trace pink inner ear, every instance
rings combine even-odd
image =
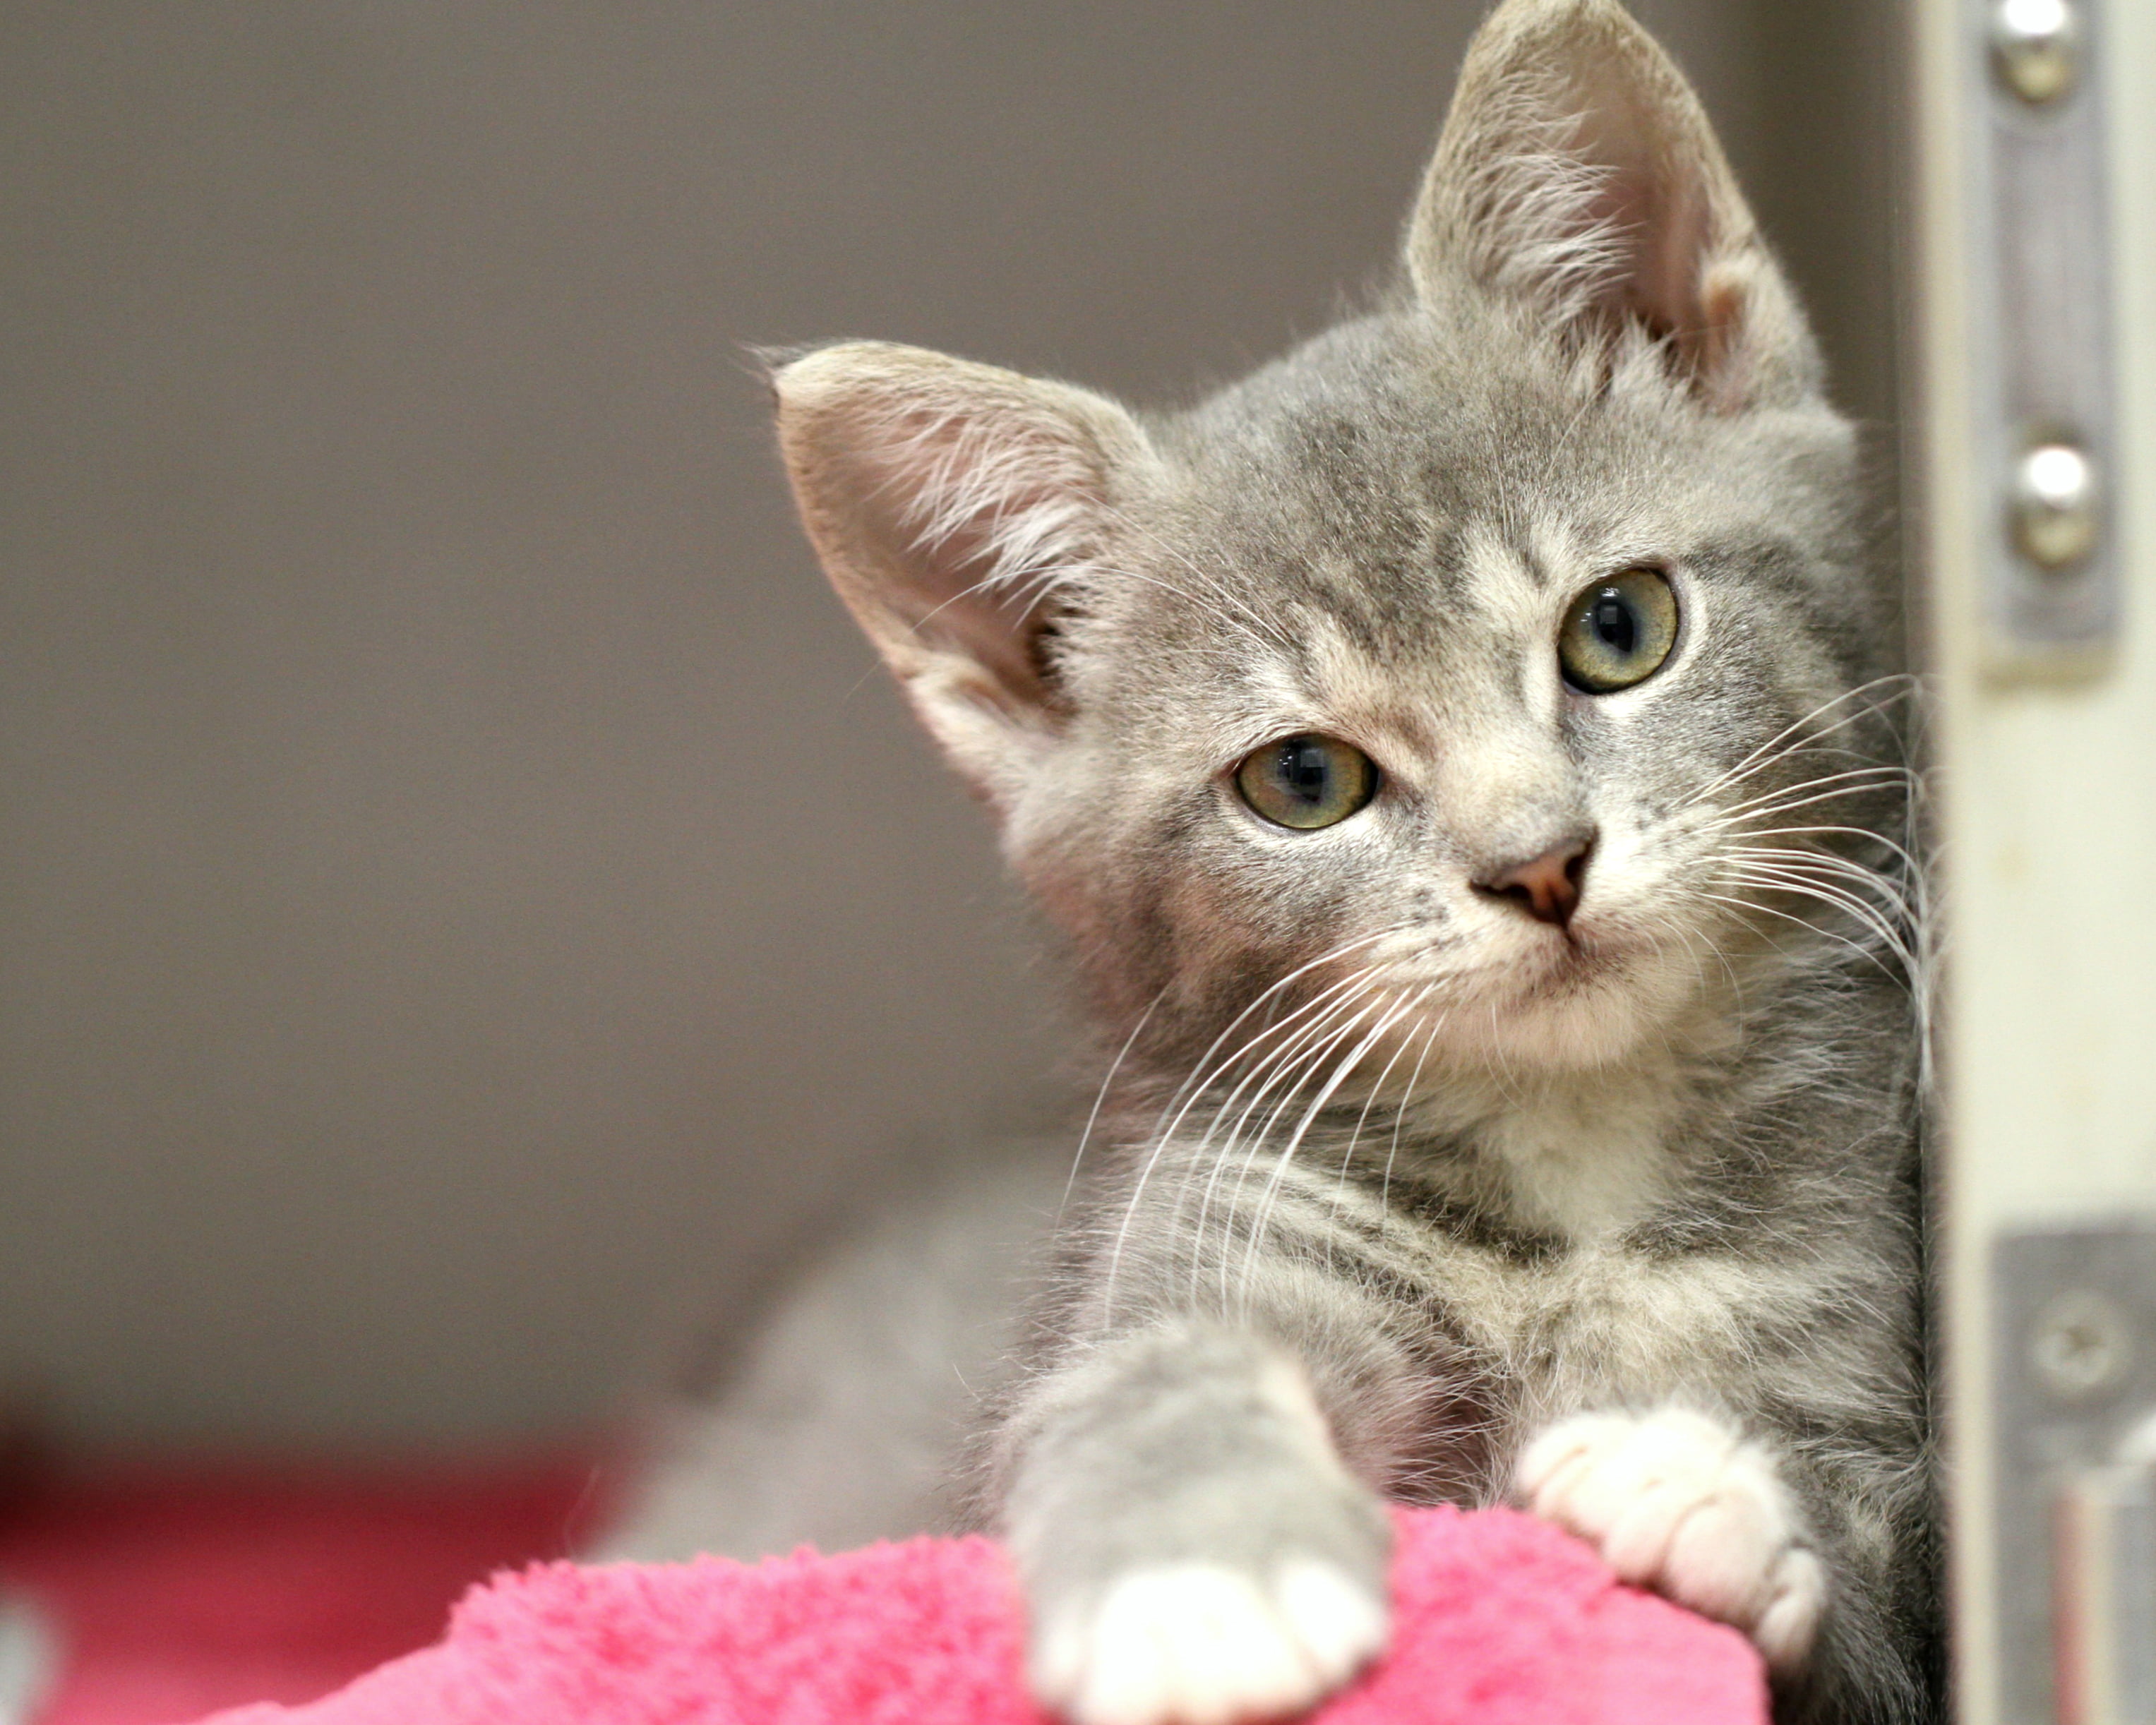
[[[1641,261],[1636,292],[1652,325],[1676,336],[1681,347],[1691,355],[1697,350],[1707,326],[1700,291],[1701,269],[1707,239],[1706,202],[1696,181],[1687,180],[1662,187],[1662,204],[1656,228],[1657,243]]]
[[[1101,481],[1066,429],[1042,426],[1016,413],[983,412],[972,416],[932,409],[908,415],[886,432],[865,465],[871,474],[864,494],[884,519],[894,584],[885,601],[923,644],[954,648],[978,664],[1002,693],[1024,706],[1054,704],[1055,696],[1043,639],[1053,629],[1058,572],[1089,554],[1086,522],[1100,503]]]
[[[1606,316],[1640,317],[1656,337],[1673,337],[1688,363],[1698,365],[1708,324],[1700,291],[1702,264],[1712,239],[1709,202],[1700,176],[1676,160],[1671,141],[1631,90],[1581,90],[1583,112],[1577,147],[1584,160],[1604,167],[1608,177],[1591,207],[1591,220],[1622,234],[1628,266],[1609,282],[1602,300]]]

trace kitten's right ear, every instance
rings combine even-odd
[[[1617,0],[1502,0],[1472,39],[1408,236],[1405,259],[1414,289],[1427,303],[1465,281],[1531,310],[1547,329],[1593,351],[1635,331],[1660,343],[1672,368],[1706,407],[1722,413],[1802,401],[1820,388],[1820,360],[1794,295],[1763,242],[1702,105],[1676,66]]]
[[[1115,536],[1111,499],[1127,490],[1152,459],[1142,429],[1120,406],[1081,389],[897,345],[862,342],[824,347],[775,368],[779,439],[803,522],[835,588],[901,682],[915,709],[964,776],[994,804],[1007,805],[1068,714],[1054,640],[1059,621],[1082,603]]]

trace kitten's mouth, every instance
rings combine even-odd
[[[1629,947],[1604,936],[1553,928],[1540,929],[1469,968],[1448,971],[1430,983],[1435,1009],[1444,1010],[1450,1004],[1477,1002],[1504,1010],[1526,1010],[1607,985],[1626,963]]]
[[[1576,916],[1564,927],[1540,923],[1501,924],[1486,932],[1472,962],[1460,965],[1441,949],[1429,955],[1427,965],[1411,963],[1394,970],[1388,987],[1403,994],[1423,988],[1428,1013],[1441,1016],[1495,1014],[1501,1019],[1531,1020],[1553,1006],[1591,1014],[1602,1010],[1597,998],[1622,993],[1638,974],[1638,965],[1653,956],[1652,943],[1631,930]],[[1623,1001],[1611,998],[1608,1009],[1621,1014],[1629,1009]]]
[[[1553,927],[1535,931],[1541,937],[1526,941],[1519,962],[1507,968],[1518,1004],[1529,1007],[1606,986],[1625,965],[1629,948],[1604,932],[1581,927],[1578,918],[1563,929]]]
[[[1603,974],[1610,968],[1611,957],[1603,948],[1570,929],[1553,932],[1553,938],[1541,943],[1545,974],[1551,982],[1582,983]]]

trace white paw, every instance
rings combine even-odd
[[[1292,1713],[1310,1706],[1347,1681],[1384,1643],[1387,1625],[1383,1602],[1332,1564],[1302,1559],[1282,1565],[1267,1588],[1233,1568],[1196,1562],[1137,1569],[1111,1585],[1091,1609],[1042,1626],[1032,1659],[1033,1686],[1040,1700],[1081,1725],[1221,1725]]]
[[[1600,1414],[1573,1416],[1546,1430],[1522,1453],[1515,1476],[1520,1494],[1533,1512],[1591,1542],[1620,1576],[1747,1632],[1773,1667],[1785,1672],[1800,1665],[1812,1645],[1825,1601],[1825,1577],[1817,1557],[1798,1546],[1799,1517],[1767,1455],[1716,1420],[1678,1409],[1649,1414]]]

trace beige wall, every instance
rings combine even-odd
[[[816,575],[788,516],[742,344],[866,333],[937,345],[1162,401],[1264,357],[1383,268],[1473,11],[1458,0],[1165,7],[1144,0],[1027,4],[146,3],[0,8],[0,1384],[43,1388],[71,1430],[112,1439],[409,1440],[574,1425],[606,1406],[657,1314],[701,1286],[722,1300],[853,1168],[1051,1104],[1057,1043],[983,824],[939,770]],[[1881,182],[1874,10],[1674,0],[1642,10],[1681,38],[1870,413],[1884,411],[1885,222],[1849,196]]]

